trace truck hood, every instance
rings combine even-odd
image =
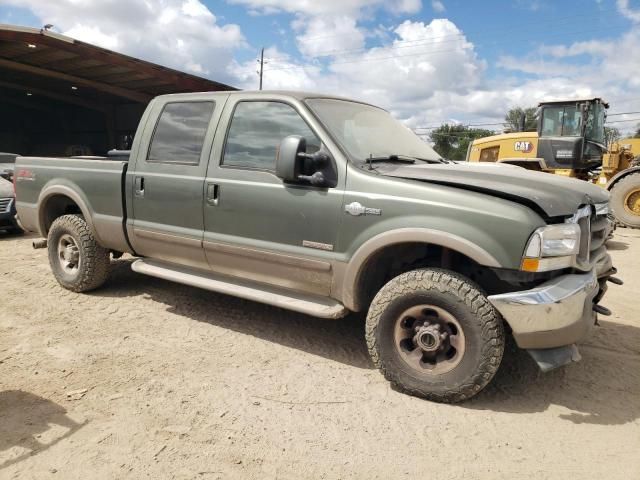
[[[528,205],[550,217],[573,215],[581,205],[603,203],[608,202],[609,196],[607,191],[588,182],[546,173],[527,170],[516,166],[491,163],[477,164],[464,162],[444,164],[422,164],[399,166],[387,164],[377,170],[384,175],[450,186],[497,196]]]

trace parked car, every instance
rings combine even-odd
[[[16,219],[15,194],[14,196],[13,184],[4,178],[0,178],[0,231],[7,231],[11,233],[23,233]]]
[[[131,266],[137,272],[277,306],[320,317],[339,318],[351,311],[368,311],[365,336],[372,359],[388,380],[404,391],[438,401],[455,402],[473,397],[491,381],[502,360],[505,338],[509,334],[546,370],[580,359],[576,344],[587,336],[598,315],[611,313],[599,304],[615,271],[604,244],[612,226],[607,218],[608,193],[594,185],[517,168],[484,167],[446,162],[428,145],[380,108],[353,100],[298,92],[223,92],[160,96],[152,101],[141,119],[128,160],[64,159],[19,157],[16,164],[18,212],[23,225],[45,237],[52,272],[63,287],[79,293],[100,287],[108,277],[110,254],[127,252],[139,258]]]
[[[17,154],[0,152],[0,177],[5,179],[11,181],[15,165],[15,160],[19,155]]]

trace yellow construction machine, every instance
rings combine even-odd
[[[577,178],[595,183],[611,192],[610,209],[618,223],[633,228],[640,228],[640,139],[632,138],[619,140],[611,144],[608,149],[605,142],[605,129],[606,111],[609,105],[600,98],[544,102],[539,104],[537,132],[512,132],[476,139],[468,146],[467,161],[476,162],[498,162],[516,165],[529,169]]]

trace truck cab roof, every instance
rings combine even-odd
[[[323,93],[304,91],[282,90],[242,90],[240,91],[226,91],[206,92],[184,93],[179,93],[163,95],[155,97],[159,99],[172,98],[188,99],[189,98],[200,98],[204,95],[215,97],[224,96],[230,96],[235,97],[263,95],[267,97],[276,95],[281,96],[290,97],[300,101],[313,98],[318,98],[339,100],[360,103],[373,106],[373,107],[380,108],[379,106],[355,99],[336,95],[330,95]]]

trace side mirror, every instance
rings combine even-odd
[[[337,183],[337,174],[335,166],[330,156],[321,149],[313,154],[306,154],[306,138],[294,134],[283,139],[278,150],[276,160],[276,175],[285,182],[290,183],[306,183],[320,187],[335,187]]]
[[[303,137],[295,135],[291,135],[282,140],[278,149],[276,157],[276,175],[286,182],[297,182],[300,175],[302,175],[301,167],[303,166],[299,153],[306,153],[306,141]]]

